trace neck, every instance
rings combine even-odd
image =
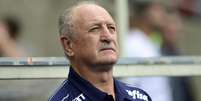
[[[76,67],[76,68],[73,66],[76,72],[82,77],[86,80],[88,81],[94,86],[100,90],[107,93],[108,94],[113,96],[113,98],[115,98],[114,83],[113,76],[112,76],[113,71],[112,69],[108,71],[95,72],[86,67]]]

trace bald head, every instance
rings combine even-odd
[[[85,19],[89,18],[93,18],[93,16],[97,16],[102,17],[101,13],[102,14],[103,14],[109,17],[110,17],[111,21],[113,21],[114,22],[111,16],[110,15],[104,8],[93,2],[80,2],[82,3],[78,3],[78,4],[71,7],[65,10],[63,14],[60,16],[59,21],[59,31],[60,35],[66,35],[70,37],[73,37],[75,33],[76,34],[75,30],[76,28],[74,27],[79,27],[75,25],[77,25],[77,22],[84,22]],[[97,15],[98,14],[100,15]]]

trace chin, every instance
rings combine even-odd
[[[99,57],[94,64],[93,68],[91,69],[97,72],[107,72],[111,70],[112,70],[113,66],[115,65],[117,61],[117,57],[115,56],[106,56],[102,57]]]
[[[117,57],[115,56],[116,57],[108,56],[107,57],[103,57],[100,61],[101,63],[106,65],[106,64],[110,65],[114,65],[117,61]]]

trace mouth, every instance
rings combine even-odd
[[[103,48],[99,50],[102,51],[111,51],[115,52],[117,51],[113,48]]]

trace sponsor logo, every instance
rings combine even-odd
[[[82,101],[86,99],[83,94],[80,94],[80,95],[73,99],[72,101]]]
[[[141,91],[135,90],[126,90],[126,91],[128,94],[129,95],[133,97],[133,99],[138,99],[146,101],[148,101],[148,96],[141,93],[139,92]]]

